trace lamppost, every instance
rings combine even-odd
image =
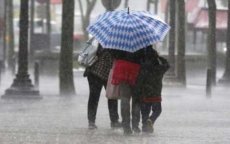
[[[122,0],[102,0],[102,3],[104,7],[105,7],[107,11],[111,11],[115,9],[120,5],[121,1]]]
[[[39,99],[42,97],[39,95],[39,91],[33,86],[29,77],[28,70],[28,9],[29,11],[28,7],[29,3],[27,2],[30,0],[21,0],[20,13],[20,32],[19,43],[18,62],[18,71],[11,87],[6,90],[4,96],[3,94],[2,98],[24,98],[28,99],[30,98],[35,99]]]

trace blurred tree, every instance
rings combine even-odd
[[[48,41],[48,49],[50,49],[50,48],[51,44],[50,46],[51,40],[50,42],[51,36],[51,22],[50,24],[51,18],[50,4],[50,0],[46,0],[46,21],[47,21],[46,25],[47,29]]]
[[[208,10],[209,20],[209,26],[207,39],[207,43],[208,59],[208,68],[212,70],[211,71],[212,82],[215,86],[216,82],[216,4],[215,0],[207,0],[208,4],[209,12]]]
[[[30,56],[29,59],[30,57],[30,62],[34,63],[33,62],[34,56],[34,49],[32,47],[32,38],[34,34],[34,19],[35,5],[35,0],[31,0],[30,5],[30,21],[29,26],[30,24],[30,28],[29,31],[30,29],[29,33],[30,39],[29,45],[30,51]]]
[[[171,28],[169,34],[169,47],[168,51],[169,57],[170,68],[168,74],[171,76],[175,76],[175,52],[176,36],[175,32],[176,22],[176,5],[175,1],[169,1],[170,16],[170,20],[169,18]]]
[[[230,1],[228,1],[228,22],[227,27],[228,25],[227,30],[227,35],[226,40],[227,50],[226,55],[225,66],[225,70],[224,74],[222,78],[222,81],[225,82],[230,83]]]
[[[125,0],[124,7],[125,8],[127,8],[129,5],[129,0]]]
[[[14,73],[15,58],[14,49],[15,44],[14,41],[14,24],[12,23],[14,23],[13,19],[14,21],[13,9],[14,11],[13,4],[13,0],[9,0],[7,3],[7,14],[8,12],[7,20],[8,30],[7,28],[8,42],[7,40],[8,49],[7,54],[8,52],[7,59],[8,68],[12,73],[13,75]]]
[[[7,35],[7,7],[8,3],[7,5],[8,1],[9,0],[4,0],[4,13],[3,28],[3,51],[4,55],[3,53],[4,62],[4,66],[5,66],[6,54],[7,45],[6,41]]]
[[[176,11],[177,21],[177,36],[176,34],[177,40],[176,38],[177,44],[177,77],[179,82],[185,85],[186,85],[186,75],[185,58],[185,1],[183,0],[177,0],[176,3],[177,7]]]
[[[86,0],[87,5],[85,14],[84,11],[82,3],[82,0],[78,0],[80,8],[82,23],[82,29],[84,33],[85,39],[88,39],[88,33],[86,29],[90,22],[90,16],[95,5],[97,0]]]
[[[62,18],[62,29],[61,42],[60,63],[59,68],[60,94],[63,95],[67,96],[74,95],[75,93],[74,83],[73,78],[73,40],[74,20],[74,0],[63,0],[62,13],[63,11]]]

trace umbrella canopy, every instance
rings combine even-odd
[[[130,52],[134,52],[147,46],[163,40],[170,28],[168,24],[167,24],[158,17],[147,12],[143,11],[133,11],[122,10],[118,11],[112,11],[106,12],[98,17],[96,21],[89,25],[87,29],[90,34],[95,37],[98,42],[105,48],[107,48],[127,51]]]

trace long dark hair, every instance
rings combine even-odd
[[[104,49],[100,43],[98,43],[97,55],[100,55]]]

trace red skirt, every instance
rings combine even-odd
[[[124,60],[116,60],[114,64],[113,69],[112,81],[111,83],[116,85],[121,83],[123,82],[127,83],[131,85],[134,85],[136,82],[136,80],[140,70],[140,65],[135,63]]]

